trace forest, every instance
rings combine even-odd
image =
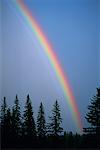
[[[89,105],[87,108],[87,112],[85,116],[84,116],[90,126],[88,127],[84,127],[83,130],[83,134],[74,133],[70,132],[64,130],[62,126],[62,119],[60,106],[57,100],[55,102],[52,108],[52,114],[49,118],[49,122],[48,124],[45,118],[45,109],[43,104],[41,101],[39,108],[37,118],[35,121],[34,116],[33,108],[29,94],[27,96],[25,105],[23,113],[23,116],[21,113],[20,103],[19,100],[18,95],[16,95],[13,107],[12,108],[8,106],[7,102],[6,97],[3,98],[1,106],[0,115],[0,121],[1,141],[1,149],[17,148],[21,149],[22,148],[30,148],[34,149],[45,148],[63,148],[67,149],[78,148],[76,149],[85,148],[95,148],[99,149],[100,147],[100,88],[97,88],[97,93],[92,97]]]

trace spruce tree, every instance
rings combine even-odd
[[[6,134],[6,124],[7,112],[7,108],[6,97],[4,97],[3,102],[1,106],[1,114],[0,118],[1,124],[1,136],[4,137],[5,140]]]
[[[20,109],[18,96],[16,94],[16,96],[13,108],[12,109],[12,128],[14,136],[20,136],[21,134],[21,116]]]
[[[52,112],[52,116],[50,117],[49,117],[51,122],[50,122],[48,127],[49,129],[50,134],[54,136],[59,136],[59,134],[61,134],[63,130],[64,129],[60,126],[62,122],[62,120],[60,111],[60,107],[57,100],[56,101],[53,106]]]
[[[3,102],[1,106],[1,118],[0,116],[1,120],[1,124],[4,124],[6,118],[7,112],[7,108],[6,97],[4,97]]]
[[[6,135],[9,141],[12,137],[13,139],[12,134],[12,117],[10,108],[8,108],[7,111],[6,124]]]
[[[100,88],[97,88],[97,92],[96,96],[95,96],[91,99],[91,103],[88,107],[88,111],[85,118],[86,118],[87,122],[90,123],[91,126],[88,128],[83,128],[84,130],[84,132],[91,133],[89,132],[93,133],[100,134]]]
[[[45,117],[44,108],[42,103],[41,101],[40,105],[37,118],[37,131],[38,135],[40,138],[44,138],[46,135],[46,124]]]
[[[31,137],[35,137],[36,135],[36,128],[34,119],[33,114],[32,106],[31,101],[29,95],[27,95],[26,106],[25,104],[25,109],[23,117],[23,130],[24,136]]]

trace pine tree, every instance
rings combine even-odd
[[[34,119],[33,114],[32,106],[31,101],[29,95],[27,95],[27,98],[25,108],[23,120],[23,130],[24,136],[31,137],[35,137],[36,135],[36,128]]]
[[[91,126],[88,128],[84,128],[84,132],[91,133],[89,132],[93,133],[100,134],[100,88],[97,88],[97,92],[96,96],[95,96],[91,99],[91,103],[88,107],[88,111],[89,110],[86,115],[86,117],[85,117],[88,123],[90,123]]]
[[[16,94],[16,96],[13,109],[12,110],[12,126],[13,134],[16,136],[20,136],[21,134],[21,116],[20,109],[18,96]]]
[[[37,131],[38,135],[40,138],[44,138],[46,135],[46,126],[45,122],[46,124],[45,117],[44,108],[42,103],[41,101],[40,105],[37,118]]]
[[[52,115],[53,116],[49,117],[51,121],[51,122],[48,127],[49,127],[49,131],[51,135],[55,136],[59,136],[59,134],[61,134],[62,130],[63,132],[63,128],[59,125],[62,123],[62,120],[60,112],[60,107],[57,100],[56,101],[53,106]]]

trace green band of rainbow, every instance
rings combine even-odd
[[[35,19],[26,5],[23,0],[16,0],[15,3],[17,8],[23,16],[26,19],[27,23],[31,29],[31,30],[37,37],[40,43],[43,48],[43,49],[47,56],[54,70],[61,85],[66,99],[68,103],[71,110],[71,112],[76,123],[78,128],[80,131],[81,133],[82,131],[82,125],[79,110],[78,112],[78,108],[76,104],[75,99],[73,95],[73,93],[68,80],[67,77],[64,72],[61,66],[61,64],[60,64],[56,54],[55,53],[49,41],[48,41],[41,28]]]

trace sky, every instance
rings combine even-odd
[[[87,107],[90,103],[90,98],[96,94],[96,88],[100,86],[100,24],[100,0],[40,0],[24,0],[27,6],[41,27],[47,38],[53,46],[54,50],[58,57],[63,69],[67,76],[71,85],[76,102],[81,115],[82,121],[84,126],[89,126],[84,118],[87,111]],[[76,126],[70,111],[70,108],[64,96],[63,90],[51,65],[45,53],[41,49],[37,43],[36,39],[18,10],[16,8],[12,0],[0,0],[0,100],[6,95],[8,104],[12,107],[15,97],[15,95],[18,94],[20,101],[21,109],[23,109],[27,94],[29,93],[32,101],[34,114],[36,118],[39,105],[42,100],[45,108],[46,116],[47,117],[51,115],[52,106],[57,98],[59,104],[60,104],[64,130],[76,132],[77,130]]]

